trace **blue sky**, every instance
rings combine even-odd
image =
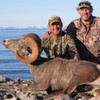
[[[0,27],[15,27],[19,28],[34,27],[38,27],[40,28],[47,27],[48,22],[48,18],[51,16],[55,15],[60,16],[63,22],[63,25],[66,26],[73,20],[79,18],[79,15],[76,9],[76,8],[78,4],[81,0],[0,0]],[[93,7],[94,11],[93,10],[93,15],[98,16],[100,16],[100,0],[90,0],[91,3]]]

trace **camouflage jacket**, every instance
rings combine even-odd
[[[50,33],[50,37],[46,39],[44,38],[42,38],[42,50],[44,50],[46,54],[47,58],[52,58],[59,57],[69,59],[79,59],[79,55],[77,51],[76,46],[73,40],[70,36],[71,35],[69,35],[64,32],[61,33],[63,33],[61,37],[62,38],[56,39],[54,39],[51,35]]]
[[[81,22],[80,18],[75,20],[70,23],[66,30],[68,34],[72,36],[76,43],[77,48],[79,52],[81,60],[82,59],[92,61],[99,63],[100,63],[100,17],[96,17],[92,16],[92,19],[89,25],[89,26],[88,30],[87,30],[85,25]]]

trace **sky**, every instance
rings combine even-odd
[[[78,3],[82,0],[0,0],[0,27],[5,27],[3,28],[10,27],[23,28],[30,27],[47,28],[49,16],[50,17],[54,15],[60,16],[62,20],[63,24],[64,27],[68,25],[71,21],[80,17],[76,9],[78,5]],[[89,0],[91,3],[93,7],[94,11],[93,10],[93,15],[96,16],[100,17],[100,0]]]

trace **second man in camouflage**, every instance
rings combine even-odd
[[[63,31],[62,30],[63,23],[62,22],[60,17],[58,16],[51,16],[48,21],[48,28],[50,29],[49,33],[49,37],[47,38],[42,38],[42,50],[44,50],[46,54],[47,58],[52,58],[59,57],[69,59],[79,59],[79,54],[78,54],[76,46],[72,38],[67,34]]]

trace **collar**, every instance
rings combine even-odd
[[[92,24],[94,22],[94,18],[95,18],[91,13],[91,18],[89,24]],[[84,24],[81,20],[81,19],[80,17],[80,21],[83,25]]]

